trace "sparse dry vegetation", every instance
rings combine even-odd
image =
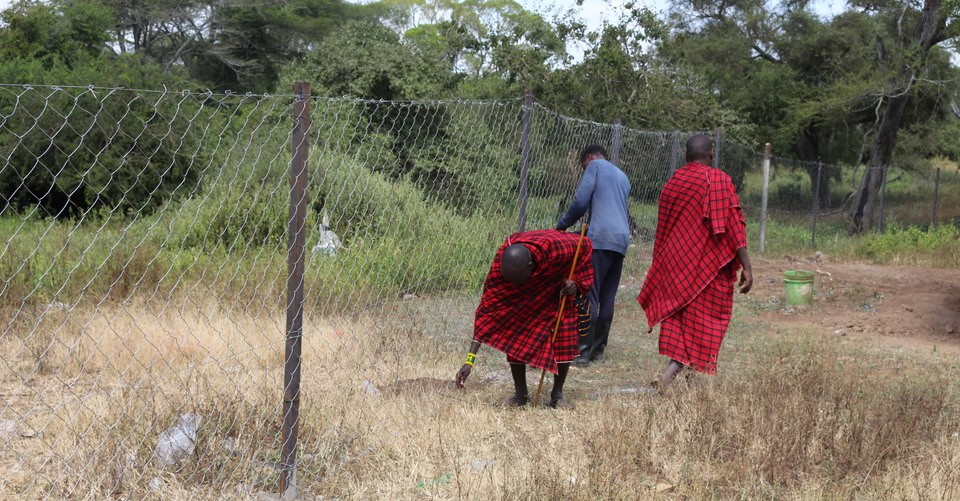
[[[740,303],[717,378],[694,377],[671,394],[659,396],[638,392],[660,366],[653,337],[642,334],[640,309],[625,304],[617,320],[614,355],[607,363],[572,372],[568,395],[579,407],[562,413],[538,407],[512,412],[494,406],[510,389],[503,356],[486,349],[466,391],[455,391],[449,383],[469,334],[471,297],[416,298],[386,306],[383,311],[337,322],[306,316],[299,484],[306,495],[349,499],[426,497],[484,499],[788,498],[945,499],[960,497],[960,403],[957,361],[851,347],[803,332],[780,332],[751,318],[750,305]],[[5,443],[0,491],[25,498],[248,498],[276,490],[281,406],[282,314],[251,316],[206,305],[155,312],[150,305],[85,308],[44,316],[31,344],[9,336],[2,341],[5,415],[19,414],[31,432]],[[179,468],[163,469],[150,459],[158,432],[189,410],[203,415],[197,454]]]

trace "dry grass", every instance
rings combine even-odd
[[[513,412],[492,406],[511,391],[504,357],[485,349],[465,391],[455,391],[447,383],[459,365],[470,331],[472,298],[403,301],[347,320],[306,317],[299,480],[301,491],[309,496],[342,498],[593,499],[681,498],[890,499],[960,498],[960,423],[956,362],[854,348],[802,332],[772,332],[765,326],[738,315],[723,352],[718,378],[695,377],[671,395],[655,396],[629,391],[647,382],[661,365],[652,337],[641,333],[639,308],[624,304],[616,324],[608,362],[572,372],[566,395],[579,406],[563,413],[537,407]],[[276,490],[280,435],[283,316],[220,310],[212,305],[186,302],[176,309],[137,303],[16,317],[18,329],[1,340],[3,394],[0,418],[16,420],[27,434],[0,442],[0,495],[30,498],[250,498]],[[179,468],[162,468],[150,459],[160,431],[191,410],[203,416],[197,454]],[[364,389],[364,381],[377,385],[379,394]],[[154,478],[162,482],[161,490],[150,490]],[[233,453],[225,445],[225,439],[237,444]]]

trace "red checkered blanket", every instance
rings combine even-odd
[[[734,276],[739,267],[736,257],[737,249],[746,246],[745,221],[731,178],[725,172],[696,162],[691,162],[675,172],[665,185],[661,193],[658,212],[658,223],[654,245],[653,260],[637,299],[645,311],[650,328],[690,304],[723,271],[726,276]]]
[[[506,354],[512,359],[556,373],[558,363],[572,361],[577,355],[578,310],[568,297],[556,341],[550,344],[561,298],[560,290],[569,273],[579,238],[578,234],[555,230],[536,230],[512,234],[498,250],[486,279],[480,304],[476,310],[474,338]],[[500,274],[500,261],[504,249],[511,244],[523,244],[529,249],[535,268],[527,283],[518,286],[505,281]],[[586,293],[593,285],[593,270],[591,262],[592,242],[584,236],[573,280],[577,283],[580,293]]]

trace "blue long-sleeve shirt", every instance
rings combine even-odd
[[[630,188],[629,180],[621,170],[607,160],[597,159],[589,163],[584,172],[571,205],[555,226],[564,231],[577,221],[589,210],[588,228],[587,233],[593,243],[593,249],[614,251],[625,255],[629,246],[628,199]]]

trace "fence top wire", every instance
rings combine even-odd
[[[337,102],[348,102],[364,104],[378,104],[402,106],[427,105],[499,105],[520,103],[524,100],[520,98],[482,100],[478,99],[460,99],[456,98],[446,99],[424,99],[402,100],[391,100],[360,98],[349,96],[313,96],[312,94],[311,99],[316,101]],[[285,94],[276,94],[269,97],[286,96]],[[292,93],[289,97],[295,97]]]
[[[70,90],[99,91],[110,94],[127,93],[165,95],[179,95],[183,97],[196,97],[222,99],[238,98],[253,99],[290,99],[297,100],[303,97],[293,93],[261,93],[225,91],[218,92],[208,89],[168,89],[165,84],[162,89],[146,89],[89,85],[82,85],[15,83],[0,83],[0,89],[21,89],[28,92],[33,90],[46,89],[53,92]],[[311,95],[310,100],[318,103],[323,102],[332,104],[349,102],[359,104],[405,106],[439,105],[470,106],[523,104],[524,97],[500,99],[426,99],[394,100],[372,99],[344,96],[327,96]],[[686,135],[698,134],[715,135],[714,131],[646,130],[638,129],[613,123],[606,123],[564,115],[551,109],[534,99],[532,108],[556,119],[575,123],[580,126],[607,128],[619,127],[622,133],[663,136],[679,132]],[[773,156],[771,161],[783,163],[793,163],[797,165],[815,165],[819,162],[825,167],[832,165],[816,161],[806,161],[793,158]],[[736,141],[724,140],[725,144],[742,146],[754,155],[763,155],[759,151]]]
[[[223,92],[215,92],[209,89],[200,90],[180,89],[182,90],[168,89],[164,84],[164,89],[144,89],[121,87],[113,87],[89,85],[62,85],[34,84],[24,83],[20,84],[10,83],[0,83],[0,88],[5,88],[9,89],[14,88],[27,90],[44,89],[54,90],[53,91],[70,89],[75,90],[94,90],[114,92],[121,92],[156,94],[178,94],[186,96],[190,95],[212,97],[212,96],[223,97],[247,97],[266,98],[279,96],[265,93],[259,94],[250,92],[240,93],[227,90]],[[295,96],[290,93],[289,97]]]
[[[663,135],[672,134],[675,132],[681,132],[685,134],[701,134],[714,135],[710,132],[670,131],[659,131],[635,129],[621,124],[600,122],[574,117],[567,116],[555,111],[534,100],[534,108],[554,118],[566,121],[574,122],[580,125],[584,126],[608,128],[619,127],[622,132],[630,133]]]
[[[610,128],[615,127],[620,127],[621,131],[627,133],[643,134],[666,135],[677,133],[688,135],[702,134],[710,136],[716,135],[714,131],[693,131],[671,130],[647,130],[632,128],[621,124],[601,122],[574,117],[567,116],[555,111],[534,100],[534,108],[548,115],[561,120],[575,122],[579,125]],[[748,148],[751,147],[743,145]]]

